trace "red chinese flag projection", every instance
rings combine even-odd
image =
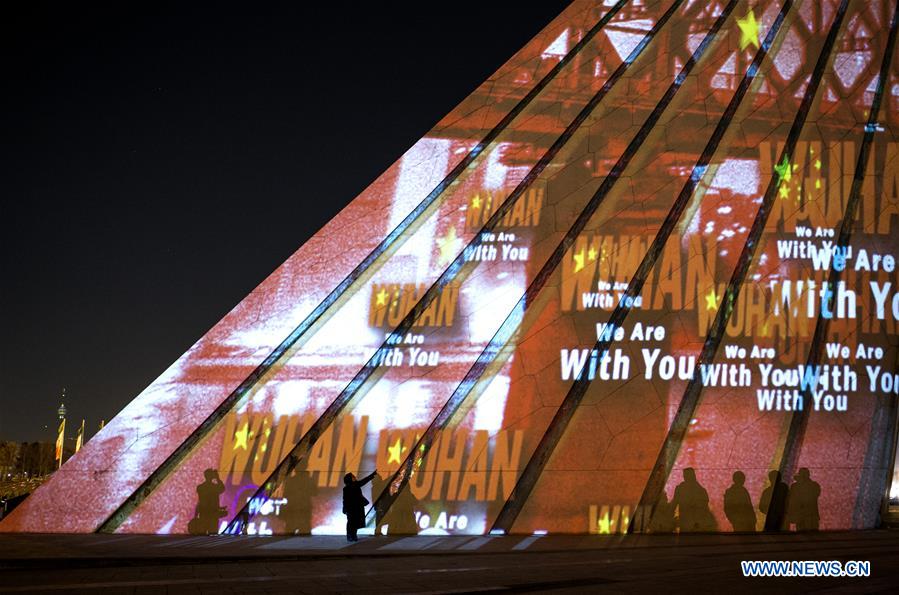
[[[143,392],[0,525],[2,531],[174,533],[342,534],[344,475],[374,475],[366,530],[380,533],[479,534],[492,531],[594,533],[843,529],[875,526],[891,474],[899,388],[895,232],[899,219],[899,158],[895,4],[887,1],[576,1],[407,152]]]

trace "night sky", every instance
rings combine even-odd
[[[27,3],[27,13],[3,15],[2,165],[0,315],[0,440],[54,440],[56,409],[66,386],[70,437],[83,417],[90,437],[101,419],[109,420],[270,273],[440,119],[562,10],[566,2],[532,4],[504,1],[433,4],[329,3],[325,7],[293,2],[289,7],[223,12],[221,5],[167,11],[154,4],[128,9]]]

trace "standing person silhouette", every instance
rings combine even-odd
[[[298,468],[285,479],[283,492],[288,501],[282,509],[282,515],[285,520],[285,526],[287,534],[311,534],[312,496],[316,490],[316,486],[309,471],[305,469]]]
[[[410,485],[407,484],[396,496],[386,515],[379,519],[375,531],[375,535],[412,535],[417,534],[419,527],[415,515],[415,511],[418,501],[412,493]],[[391,489],[386,479],[381,479],[380,475],[376,475],[372,485],[372,495],[376,500],[384,490]]]
[[[651,518],[650,531],[654,533],[674,533],[676,526],[676,521],[674,517],[674,507],[668,500],[665,491],[661,495]]]
[[[766,515],[766,519],[765,526],[766,530],[788,530],[789,524],[786,513],[786,503],[789,489],[786,483],[782,481],[781,471],[773,470],[768,473],[769,481],[769,485],[762,493],[759,503],[759,511]]]
[[[678,510],[678,525],[681,532],[712,532],[717,529],[716,522],[710,510],[708,493],[699,483],[694,469],[689,467],[682,470],[684,481],[677,486],[670,507]]]
[[[353,542],[358,541],[357,530],[365,525],[365,506],[370,503],[362,494],[361,488],[375,477],[376,471],[358,481],[353,473],[347,473],[344,478],[345,485],[343,489],[343,511],[347,518],[347,540]]]
[[[737,471],[732,474],[733,484],[724,492],[724,511],[734,530],[738,532],[750,532],[756,530],[756,518],[750,495],[744,486],[745,480],[745,474],[741,471]]]
[[[811,479],[809,468],[801,468],[795,476],[795,482],[790,486],[788,500],[788,517],[790,522],[795,523],[797,531],[815,531],[819,529],[820,518],[819,514],[818,501],[821,491],[820,485]]]
[[[204,471],[204,482],[197,486],[196,490],[198,495],[195,517],[188,522],[188,533],[196,535],[218,534],[218,523],[220,518],[227,515],[227,509],[220,505],[220,497],[225,489],[217,470],[209,468]]]

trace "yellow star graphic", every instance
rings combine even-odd
[[[383,306],[387,304],[387,299],[389,295],[383,288],[376,295],[376,300],[377,306]]]
[[[754,45],[758,48],[760,47],[759,40],[759,35],[760,25],[755,19],[754,11],[750,10],[743,19],[736,19],[741,33],[740,46],[741,51],[750,45]]]
[[[242,447],[245,451],[248,447],[247,441],[249,433],[248,432],[248,422],[244,422],[243,426],[235,432],[234,437],[234,444],[232,450],[235,450]]]
[[[402,453],[407,449],[402,446],[401,439],[398,438],[395,444],[388,447],[389,458],[388,459],[388,464],[395,462],[398,464],[401,463],[401,457]]]
[[[588,252],[587,251],[587,256],[590,261],[595,261],[597,257],[597,253],[595,249],[591,246]]]
[[[584,252],[582,249],[581,251],[573,255],[574,263],[574,272],[576,273],[584,268]]]
[[[611,525],[608,512],[604,513],[598,521],[598,534],[611,534]]]
[[[787,199],[789,196],[789,187],[785,184],[781,184],[780,188],[779,189],[779,194],[782,200],[783,199]]]
[[[821,168],[821,161],[820,159],[816,159],[814,163],[814,167],[818,170],[822,169]]]
[[[817,178],[815,181],[815,188],[817,189],[821,189],[822,185],[822,182],[820,178]]]
[[[476,195],[471,201],[471,207],[474,208],[479,209],[481,205],[481,200],[479,195]]]
[[[789,183],[791,179],[792,172],[788,158],[789,157],[785,154],[782,162],[774,167],[775,171],[783,182]]]
[[[439,248],[439,263],[442,265],[453,261],[455,257],[456,247],[459,240],[454,227],[450,227],[450,228],[445,236],[437,239],[437,244]]]
[[[712,311],[717,309],[717,305],[718,299],[714,287],[709,290],[709,293],[705,295],[706,306],[707,310]]]

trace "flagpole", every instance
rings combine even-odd
[[[57,469],[61,468],[63,456],[64,445],[65,423],[65,418],[62,418],[59,426],[58,433],[56,448],[58,460],[58,464]]]
[[[64,451],[64,444],[65,422],[66,408],[64,403],[66,395],[66,388],[64,387],[62,391],[62,401],[60,406],[57,411],[60,422],[56,445],[56,452],[58,464],[57,469],[61,468]]]
[[[83,419],[77,435],[76,440],[74,452],[77,453],[83,445],[84,432],[85,424],[85,420]]]

